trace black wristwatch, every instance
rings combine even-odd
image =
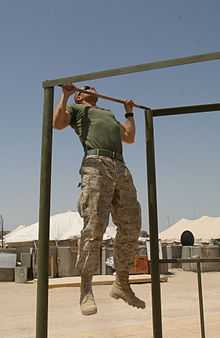
[[[134,113],[130,112],[131,113],[126,113],[125,116],[125,118],[132,117],[134,116]]]

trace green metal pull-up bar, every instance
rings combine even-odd
[[[220,51],[210,53],[184,57],[173,59],[164,60],[136,65],[119,68],[90,73],[83,74],[79,75],[75,75],[70,77],[59,78],[54,80],[45,80],[43,83],[43,87],[51,87],[68,84],[68,83],[92,80],[109,77],[125,75],[133,73],[147,71],[164,68],[172,67],[189,64],[218,60],[220,59]]]
[[[51,175],[52,143],[52,126],[53,108],[54,86],[64,85],[81,81],[85,81],[146,71],[208,61],[220,60],[220,51],[217,52],[166,60],[126,67],[85,74],[52,80],[47,80],[43,82],[44,92],[44,108],[42,138],[41,159],[40,203],[39,214],[38,278],[37,299],[36,338],[47,338],[48,314],[48,257],[49,251],[48,247],[49,239],[50,213]],[[168,108],[149,111],[147,107],[136,105],[140,108],[145,109],[146,139],[146,145],[148,176],[148,197],[151,252],[152,297],[153,299],[152,305],[153,315],[153,332],[154,338],[162,338],[162,327],[161,306],[160,283],[159,260],[158,243],[158,227],[157,204],[156,179],[155,161],[154,140],[153,117],[158,116],[172,115],[176,113],[186,113],[196,112],[196,106],[192,107],[183,107],[172,109]],[[212,110],[212,111],[220,109],[219,103],[212,105],[200,106],[198,111]],[[115,101],[123,104],[123,100]]]

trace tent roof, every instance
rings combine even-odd
[[[67,212],[56,214],[50,217],[50,240],[64,240],[74,238],[79,238],[83,225],[83,221],[78,212],[68,211]],[[25,226],[19,226],[5,236],[5,243],[11,243],[33,241],[38,240],[38,222],[33,224]],[[107,227],[107,229],[104,235],[104,240],[109,239],[115,236],[115,231],[116,233],[115,227],[112,225]]]
[[[202,216],[202,217],[194,220],[186,219],[182,219],[180,220],[176,223],[163,231],[159,234],[159,238],[162,240],[167,240],[172,241],[176,240],[180,241],[181,233],[182,235],[183,231],[188,230],[192,232],[196,240],[204,241],[208,241],[212,239],[215,239],[220,238],[220,217],[216,217]]]

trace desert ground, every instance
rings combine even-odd
[[[151,291],[151,284],[136,284],[131,286],[138,296],[145,300],[147,305],[145,310],[132,308],[122,301],[109,298],[110,285],[94,285],[94,290],[98,311],[96,315],[85,317],[81,315],[79,305],[79,287],[65,287],[49,289],[48,338],[152,338]],[[173,269],[168,276],[168,282],[161,283],[163,338],[201,338],[197,280],[197,273]],[[36,282],[26,283],[0,282],[0,338],[35,338]],[[204,305],[206,338],[220,338],[220,272],[208,272],[202,274]]]

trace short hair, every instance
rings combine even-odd
[[[79,87],[79,89],[85,90],[89,90],[92,88],[90,86],[86,85]],[[80,92],[81,91],[76,91],[74,95],[74,99],[77,104],[78,102],[77,98]]]

